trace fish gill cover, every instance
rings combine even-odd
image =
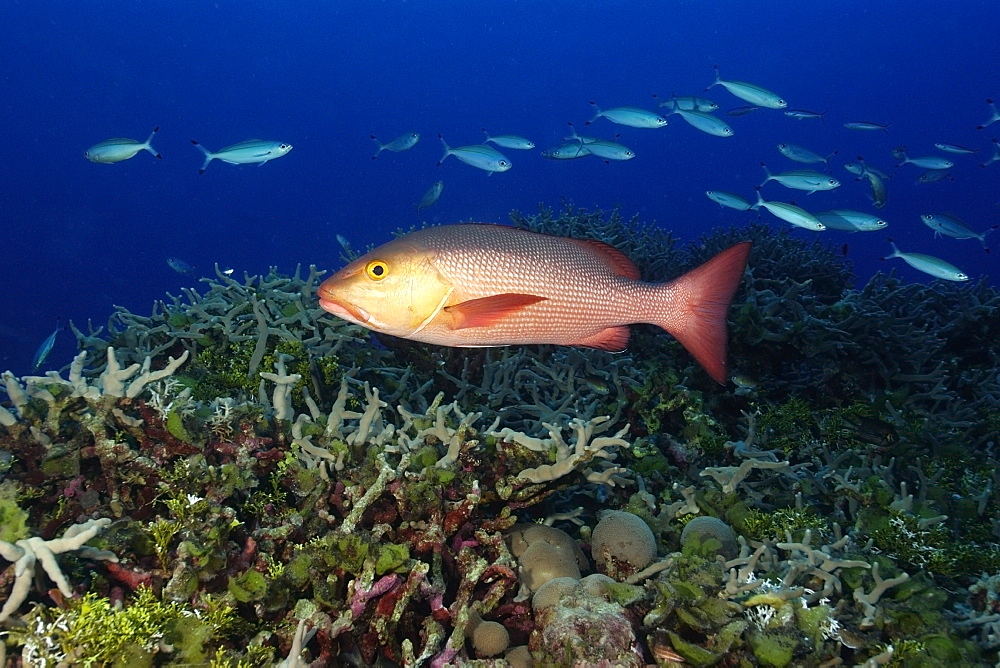
[[[920,216],[947,213],[980,234],[998,223],[996,64],[981,56],[1000,9],[986,2],[964,13],[945,6],[804,6],[799,3],[638,6],[515,3],[473,8],[457,3],[220,3],[209,5],[49,7],[7,3],[0,16],[13,30],[3,68],[11,159],[0,163],[8,194],[3,211],[5,284],[0,320],[5,399],[0,410],[3,643],[15,666],[64,661],[100,665],[298,665],[308,661],[443,665],[510,653],[509,661],[567,664],[605,659],[617,665],[686,663],[992,665],[997,661],[1000,566],[997,526],[998,306],[991,239],[936,238]],[[459,351],[382,339],[321,312],[314,287],[348,255],[337,234],[358,251],[422,223],[506,222],[520,227],[611,243],[637,263],[645,280],[669,280],[740,240],[754,240],[749,269],[729,313],[732,384],[720,390],[669,335],[639,326],[627,354],[544,347]],[[845,209],[883,217],[887,230],[807,232],[765,212],[719,207],[704,191],[726,191],[754,203],[764,161],[774,173],[816,168],[841,186],[812,194],[769,181],[760,197],[816,212]],[[639,568],[627,554],[593,554],[590,539],[606,508],[631,512],[654,532],[657,558]],[[488,135],[529,139],[536,150],[490,142],[514,166],[495,175],[441,155],[439,132],[454,147],[482,143]],[[254,139],[296,147],[278,160],[257,156],[197,173],[205,158],[190,140],[217,150]],[[972,276],[964,284],[938,281],[889,256],[889,235],[903,252],[939,257]],[[721,78],[778,94],[788,106],[725,116],[750,101],[715,85],[714,64]],[[605,112],[627,106],[659,114],[667,127],[637,127],[594,115],[591,99]],[[72,323],[37,372],[29,364],[57,318]],[[141,145],[159,125],[150,150],[121,150],[105,165],[84,158],[88,147]],[[372,134],[386,143],[413,132],[422,140],[372,160]],[[776,149],[791,142],[830,163],[796,164]],[[681,532],[693,517],[717,517],[731,530]],[[439,179],[447,184],[437,202],[419,211],[414,205]],[[545,160],[540,152],[571,142],[570,160]],[[734,132],[719,137],[697,112],[713,114]],[[192,274],[171,270],[166,258],[182,259]],[[591,137],[608,144],[582,156]]]

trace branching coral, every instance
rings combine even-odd
[[[3,378],[9,401],[0,408],[0,467],[14,512],[5,556],[20,561],[28,552],[12,552],[30,528],[43,544],[66,526],[89,517],[120,517],[99,539],[121,559],[87,582],[92,610],[148,617],[161,608],[182,612],[148,632],[156,648],[135,642],[145,660],[223,665],[362,663],[446,666],[500,648],[476,640],[476,621],[557,663],[567,657],[558,642],[588,629],[613,633],[610,655],[626,665],[650,660],[785,665],[859,664],[917,656],[918,649],[955,665],[980,665],[995,636],[997,611],[981,587],[965,590],[1000,550],[991,522],[1000,507],[1000,481],[989,444],[1000,441],[995,337],[988,336],[999,302],[989,286],[908,286],[888,276],[852,291],[849,268],[822,247],[752,228],[709,235],[702,247],[676,248],[669,233],[612,215],[573,210],[517,220],[530,229],[601,238],[631,254],[651,280],[667,280],[731,241],[754,237],[756,256],[733,311],[732,359],[757,380],[751,393],[704,384],[675,341],[639,330],[627,354],[548,347],[463,351],[369,344],[368,334],[321,311],[312,294],[321,273],[232,277],[219,272],[204,287],[158,303],[149,317],[118,311],[109,323],[108,340],[76,330],[84,353],[59,375]],[[617,583],[592,575],[580,549],[604,553],[597,521],[601,510],[628,511],[648,525],[647,552],[660,560]],[[5,615],[47,630],[61,616],[72,628],[84,598],[28,611],[12,593]],[[697,516],[718,518],[735,532],[722,555],[712,534],[695,534]],[[547,530],[565,535],[566,548],[514,546],[516,538]],[[552,551],[566,557],[563,584],[535,583]],[[30,584],[30,568],[0,576],[0,586],[19,592]],[[530,589],[554,586],[534,610],[520,588],[531,576]],[[949,603],[969,613],[954,624],[939,611]],[[593,656],[600,642],[580,642],[575,656]],[[73,660],[102,656],[83,643]],[[11,633],[6,644],[26,648],[30,638]],[[980,645],[959,640],[956,631],[969,631]],[[953,327],[951,303],[963,313]]]
[[[0,613],[0,622],[6,621],[20,606],[26,599],[35,576],[35,563],[39,563],[64,596],[69,597],[73,595],[73,591],[60,568],[55,555],[64,553],[78,551],[82,557],[117,562],[119,558],[112,553],[83,545],[111,523],[111,519],[103,518],[75,525],[66,530],[61,538],[48,540],[37,537],[22,539],[13,544],[0,540],[0,555],[12,562],[16,577],[12,590]]]

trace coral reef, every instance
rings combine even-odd
[[[0,638],[12,664],[272,666],[331,665],[555,665],[604,661],[608,665],[994,665],[1000,645],[1000,480],[995,449],[1000,440],[1000,295],[983,283],[912,285],[882,274],[855,290],[849,269],[832,249],[759,226],[715,232],[685,249],[658,228],[618,216],[569,209],[513,216],[517,225],[538,231],[605,240],[635,258],[649,280],[668,280],[735,240],[754,240],[750,269],[732,310],[732,358],[739,382],[719,389],[667,335],[638,326],[632,351],[622,354],[546,346],[457,352],[379,339],[318,309],[313,293],[322,271],[215,277],[155,304],[149,316],[116,310],[106,327],[73,328],[81,351],[65,369],[40,376],[2,375],[7,401],[0,405],[0,555],[11,563],[0,574]],[[37,562],[57,587],[35,589]]]

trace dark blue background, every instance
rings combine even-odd
[[[986,147],[978,160],[991,156],[990,136],[1000,136],[1000,122],[982,133],[973,129],[988,118],[987,97],[1000,97],[996,44],[1000,7],[996,2],[661,2],[463,1],[389,2],[57,2],[8,0],[0,6],[4,50],[0,63],[0,123],[3,139],[0,261],[5,279],[0,296],[0,366],[21,374],[57,319],[104,324],[115,303],[145,314],[154,300],[197,281],[170,270],[165,257],[180,256],[205,276],[214,262],[251,272],[291,271],[296,263],[338,268],[337,232],[358,247],[387,240],[392,230],[421,222],[506,221],[509,209],[535,212],[541,201],[558,208],[561,197],[583,207],[622,208],[690,239],[716,226],[743,225],[756,215],[721,209],[702,194],[707,189],[731,190],[750,197],[763,176],[761,159],[777,171],[798,168],[775,151],[778,142],[800,143],[822,154],[838,149],[833,173],[846,184],[837,191],[808,196],[768,183],[766,198],[793,201],[814,211],[838,207],[870,210],[866,186],[839,168],[858,154],[897,176],[889,183],[888,232],[865,234],[822,233],[838,245],[846,242],[860,281],[890,265],[915,282],[932,280],[897,260],[881,264],[891,235],[904,249],[939,255],[975,276],[995,272],[997,256],[984,254],[978,241],[935,240],[917,216],[924,211],[952,211],[980,231],[1000,221],[1000,163],[982,170],[971,156],[954,156],[956,181],[918,186],[912,165],[894,170],[890,149],[907,143],[913,155],[935,154],[934,141]],[[551,163],[534,152],[505,151],[514,164],[511,172],[489,176],[451,158],[440,167],[439,131],[453,146],[482,141],[480,129],[528,136],[542,149],[559,142],[569,120],[581,124],[592,116],[589,104],[655,106],[650,94],[701,94],[717,62],[724,78],[752,81],[782,94],[792,106],[829,112],[826,121],[794,121],[771,109],[729,120],[737,136],[725,139],[704,135],[676,118],[663,130],[628,129],[599,119],[588,132],[619,138],[639,155],[631,162],[607,165],[595,159]],[[201,177],[194,137],[212,150],[255,136],[294,144],[289,156],[263,166],[213,163]],[[164,155],[161,163],[145,152],[119,165],[91,164],[82,157],[86,147],[114,135],[143,140],[155,124],[163,128],[153,145]],[[412,129],[424,135],[414,150],[371,160],[373,132],[385,141]],[[439,177],[447,184],[440,203],[418,215],[412,204]],[[840,126],[851,119],[890,122],[890,134],[852,132]],[[60,367],[73,355],[72,337],[63,333],[49,364]],[[717,87],[708,93],[724,110],[744,103]]]

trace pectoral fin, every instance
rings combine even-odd
[[[519,310],[548,298],[535,295],[511,293],[506,293],[467,301],[443,308],[452,318],[452,329],[463,329],[473,327],[486,327],[497,323],[517,312]]]

